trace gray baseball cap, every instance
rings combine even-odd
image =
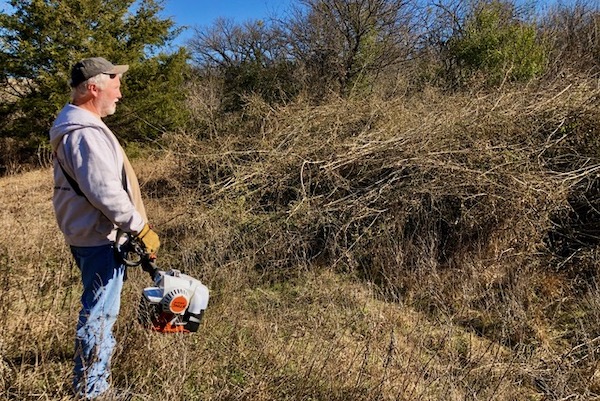
[[[128,65],[114,65],[103,57],[93,57],[91,58],[87,58],[80,61],[74,65],[71,71],[71,87],[75,87],[92,77],[101,74],[121,74],[127,71],[129,67]]]

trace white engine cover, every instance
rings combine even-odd
[[[160,304],[163,310],[176,314],[183,314],[187,311],[191,313],[198,314],[207,308],[209,297],[209,292],[207,287],[198,280],[177,270],[173,269],[169,271],[159,271],[155,279],[155,286],[145,288],[142,295],[151,303]]]

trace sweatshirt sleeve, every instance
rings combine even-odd
[[[127,192],[123,187],[122,178],[123,160],[122,156],[115,147],[99,128],[87,127],[75,131],[69,135],[65,144],[65,158],[70,158],[70,162],[74,176],[82,192],[93,206],[102,212],[111,222],[124,231],[137,233],[142,230],[145,224],[142,217],[136,210]]]

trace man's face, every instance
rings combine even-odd
[[[120,90],[120,79],[119,75],[111,75],[109,79],[104,88],[98,90],[97,105],[97,109],[99,113],[102,118],[115,113],[116,109],[116,104],[122,96]]]

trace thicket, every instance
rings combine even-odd
[[[295,66],[292,77],[297,79],[293,94],[282,85],[280,100],[241,85],[219,85],[219,73],[210,77],[215,95],[235,93],[239,113],[220,114],[222,103],[191,99],[201,129],[194,131],[200,140],[176,136],[167,138],[170,148],[190,156],[181,166],[183,188],[193,188],[211,209],[226,207],[237,218],[229,223],[234,242],[227,248],[211,251],[217,265],[244,258],[271,281],[288,280],[302,267],[328,266],[377,284],[384,297],[409,304],[437,319],[446,319],[511,349],[519,363],[546,354],[525,375],[524,383],[550,399],[598,396],[596,371],[598,327],[594,322],[597,293],[599,201],[598,164],[598,58],[598,8],[584,3],[553,8],[544,16],[519,8],[512,2],[442,2],[417,20],[409,18],[394,26],[395,38],[402,32],[405,39],[391,44],[371,20],[395,5],[394,16],[409,3],[344,1],[303,2],[306,7],[295,14],[297,25],[272,25],[294,39],[294,45],[275,53]],[[216,31],[210,42],[200,35],[190,44],[201,74],[207,66],[229,70],[231,59],[220,65],[230,40],[238,37],[232,30]],[[247,70],[258,77],[273,69]],[[378,65],[381,54],[392,57]],[[212,51],[218,61],[204,57]],[[418,30],[423,20],[430,29]]]
[[[598,240],[597,137],[599,92],[596,79],[567,75],[552,81],[506,84],[501,91],[445,92],[435,89],[398,97],[336,98],[318,106],[303,98],[281,106],[271,106],[257,95],[246,98],[243,114],[211,119],[203,97],[189,99],[200,122],[198,130],[164,136],[165,157],[173,157],[171,172],[145,182],[144,190],[158,204],[173,204],[175,199],[185,199],[174,217],[159,227],[180,254],[186,269],[215,277],[223,269],[242,264],[244,288],[261,288],[274,296],[274,310],[282,306],[279,296],[293,286],[291,297],[299,309],[289,315],[297,327],[313,327],[314,315],[305,316],[307,294],[294,286],[314,272],[329,271],[372,289],[376,299],[423,314],[433,324],[432,333],[452,326],[469,334],[468,340],[450,336],[425,344],[430,356],[415,360],[421,387],[413,389],[398,369],[415,355],[392,342],[393,330],[402,331],[402,323],[391,329],[390,340],[373,340],[353,317],[324,323],[334,327],[332,337],[370,337],[366,359],[376,346],[388,346],[389,376],[369,375],[382,385],[381,399],[553,399],[597,397],[600,387],[597,371]],[[321,399],[344,399],[336,389],[352,399],[369,399],[363,386],[348,389],[342,386],[318,394]],[[473,338],[488,342],[491,361],[477,358]],[[286,398],[275,383],[267,389],[266,399]],[[310,389],[292,387],[290,399],[310,396]],[[228,286],[221,281],[210,283],[213,288]],[[274,327],[288,327],[278,319]],[[451,360],[441,367],[438,358]],[[341,298],[352,295],[339,289]],[[326,382],[336,383],[333,373]]]
[[[498,86],[504,82],[525,81],[542,76],[549,68],[550,38],[558,38],[552,30],[561,28],[547,20],[545,26],[537,20],[542,17],[531,9],[521,8],[511,1],[487,1],[461,2],[450,0],[432,3],[380,0],[353,1],[335,0],[306,0],[285,19],[249,22],[241,24],[220,20],[209,28],[198,29],[189,46],[199,77],[218,77],[222,82],[223,111],[240,111],[244,94],[257,94],[270,104],[284,103],[299,96],[311,99],[316,104],[326,101],[331,94],[347,97],[366,96],[371,93],[386,91],[391,96],[398,91],[418,92],[425,84],[443,88],[464,89],[474,85]],[[594,18],[594,10],[577,11],[572,14],[584,13],[586,18]],[[570,14],[564,10],[554,10],[549,15]],[[585,24],[592,30],[593,20]]]
[[[597,28],[599,9],[591,3],[579,2],[571,6],[557,5],[540,14],[533,5],[528,8],[511,1],[444,1],[426,5],[402,1],[377,1],[306,0],[287,19],[276,21],[257,21],[239,25],[221,19],[207,31],[198,30],[189,45],[200,82],[208,82],[200,101],[191,102],[198,136],[217,141],[233,134],[243,146],[256,147],[246,136],[266,123],[257,123],[252,116],[261,117],[272,108],[305,101],[316,107],[343,99],[351,101],[421,97],[429,91],[459,95],[493,96],[494,92],[520,85],[526,93],[554,93],[559,78],[590,80],[600,72],[597,55],[600,40]],[[314,127],[309,130],[327,144],[321,155],[297,156],[302,162],[302,178],[319,182],[317,197],[336,197],[373,211],[388,210],[387,202],[394,202],[383,197],[381,185],[388,180],[402,182],[401,177],[422,176],[424,187],[429,185],[428,179],[440,180],[439,198],[428,189],[416,190],[415,199],[397,207],[406,208],[414,203],[439,216],[440,221],[423,223],[420,216],[409,216],[399,225],[405,232],[392,234],[397,238],[415,239],[421,230],[436,232],[441,243],[434,246],[440,254],[432,258],[445,263],[451,261],[455,252],[491,237],[468,224],[459,226],[465,207],[473,214],[482,203],[478,200],[480,192],[495,199],[492,210],[483,207],[481,216],[468,215],[474,222],[489,216],[488,225],[495,227],[504,223],[503,213],[495,210],[517,201],[506,194],[490,195],[501,189],[480,181],[476,172],[472,178],[463,177],[464,186],[459,190],[442,186],[452,181],[443,162],[436,162],[442,169],[410,165],[419,155],[404,155],[402,140],[381,155],[366,154],[366,159],[346,161],[339,170],[325,173],[316,166],[333,155],[349,151],[329,147],[337,138],[330,138],[327,128]],[[597,243],[592,227],[597,223],[594,189],[597,185],[587,174],[596,157],[595,116],[578,110],[555,110],[532,115],[525,112],[513,123],[503,120],[495,123],[501,130],[489,146],[516,147],[510,154],[488,155],[489,160],[465,160],[476,167],[502,164],[502,157],[514,158],[530,167],[532,155],[518,151],[520,145],[541,149],[536,162],[546,167],[535,170],[541,177],[553,172],[581,171],[585,179],[570,188],[569,206],[574,212],[552,216],[553,227],[545,236],[545,244],[563,257],[571,258],[581,245],[588,246]],[[355,240],[373,235],[363,224],[379,214],[358,210],[345,212],[351,219],[361,215],[361,221],[346,221],[340,216],[309,228],[316,238],[304,238],[292,248],[303,255],[302,260],[326,254],[338,261],[349,247],[356,258]],[[471,149],[488,135],[493,136],[493,127],[464,126],[458,121],[435,139],[438,153],[451,157],[453,144]],[[265,196],[265,207],[275,210],[278,203],[300,202],[308,189],[296,182]],[[559,123],[559,140],[545,129]],[[365,127],[354,128],[361,132],[371,131],[373,120],[366,118]],[[502,191],[511,189],[509,173],[505,178]],[[371,251],[365,251],[365,264],[373,264]],[[522,124],[532,130],[525,135],[515,124]],[[349,114],[340,123],[343,127],[355,118]],[[402,168],[391,168],[396,157],[406,163],[396,162]],[[237,127],[219,122],[219,118],[225,121],[236,121]],[[277,176],[271,178],[274,183],[289,179]],[[358,201],[366,193],[375,198]],[[295,162],[281,163],[294,169]],[[442,128],[431,126],[432,134]],[[358,171],[368,176],[353,177]]]

